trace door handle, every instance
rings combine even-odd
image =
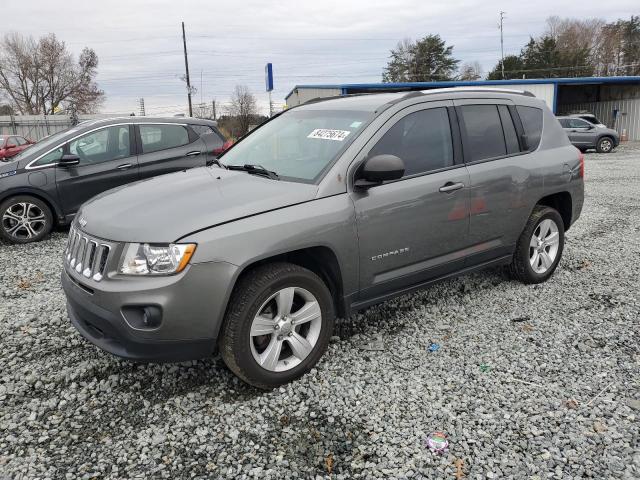
[[[118,166],[117,169],[120,170],[125,170],[130,168],[134,166],[133,165],[129,163],[127,164],[123,164]]]
[[[188,153],[187,152],[186,156],[197,156],[201,154],[201,152],[199,151],[193,151]]]
[[[451,182],[447,182],[447,183],[438,189],[442,193],[450,193],[457,190],[464,188],[464,184],[460,182],[456,183]]]

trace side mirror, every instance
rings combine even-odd
[[[80,162],[80,157],[76,155],[72,154],[67,154],[62,156],[60,160],[58,161],[57,166],[62,167],[66,167],[75,166],[79,164]]]
[[[589,124],[587,128],[589,130],[591,130],[595,128],[595,126],[591,124]]]
[[[400,179],[404,175],[405,169],[404,162],[398,157],[394,155],[385,154],[374,156],[366,160],[358,170],[354,184],[355,187],[365,189],[381,184],[385,181]]]

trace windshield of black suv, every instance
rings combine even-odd
[[[276,173],[280,179],[310,183],[315,183],[353,140],[373,116],[373,112],[336,110],[318,110],[294,109],[279,116],[261,127],[237,144],[222,157],[222,164],[233,166],[256,165]]]

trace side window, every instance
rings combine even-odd
[[[144,125],[140,124],[139,128],[142,144],[143,153],[148,153],[177,147],[190,144],[188,130],[183,125]]]
[[[570,128],[587,128],[590,126],[589,123],[583,120],[575,118],[574,118],[570,120]]]
[[[200,136],[215,133],[215,132],[210,126],[202,125],[190,125],[190,127]]]
[[[16,137],[17,141],[18,141],[19,145],[23,145],[28,144],[28,142],[25,138],[21,137]]]
[[[509,109],[506,105],[498,105],[498,109],[500,116],[503,128],[506,145],[508,154],[520,153],[520,147],[515,127]]]
[[[461,112],[461,116],[466,134],[467,143],[465,147],[470,153],[471,161],[476,161],[496,157],[505,156],[507,152],[501,122],[498,111],[497,105],[486,105],[465,105],[459,108]]]
[[[446,108],[433,108],[412,113],[399,120],[378,142],[369,153],[369,157],[384,154],[390,154],[395,155],[402,159],[405,165],[405,177],[447,167],[453,165],[453,147],[448,114]]]
[[[69,152],[80,157],[80,164],[93,164],[129,157],[130,155],[129,125],[119,125],[101,129],[80,137],[69,143]]]
[[[528,144],[529,150],[534,150],[538,148],[542,134],[543,120],[542,110],[534,107],[518,106],[516,108],[521,120],[523,126],[524,132],[528,139]]]
[[[18,146],[18,141],[17,143],[16,137],[10,137],[8,138],[6,146],[9,147],[14,147]]]
[[[563,119],[558,119],[560,123],[563,128],[569,128],[569,121],[567,119],[561,118]]]
[[[32,166],[40,166],[52,164],[58,161],[62,157],[63,153],[63,147],[60,147],[48,153],[32,164]]]

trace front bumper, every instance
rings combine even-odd
[[[121,277],[106,277],[100,282],[93,282],[65,268],[62,273],[62,285],[67,298],[67,310],[70,321],[83,337],[100,348],[116,356],[138,361],[166,362],[192,360],[209,356],[214,353],[217,335],[223,319],[228,294],[235,272],[235,266],[222,262],[190,265],[179,275],[153,278]],[[143,328],[138,324],[132,325],[126,309],[146,307],[152,306],[161,312],[161,320],[158,326]]]

